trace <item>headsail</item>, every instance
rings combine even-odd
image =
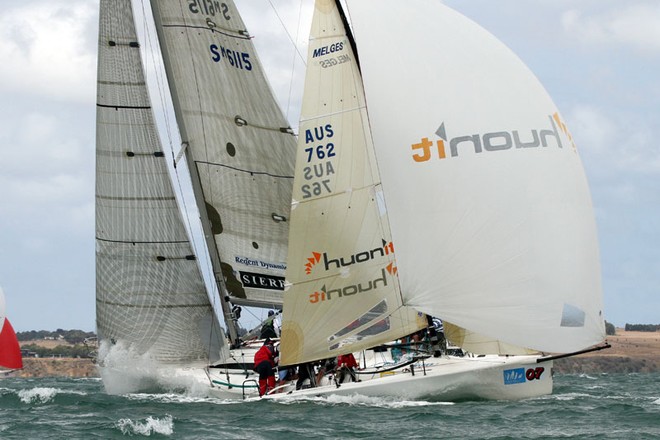
[[[379,344],[416,331],[425,325],[426,319],[412,310],[401,306],[395,252],[397,244],[392,242],[369,129],[360,73],[335,1],[316,1],[311,33],[295,173],[287,272],[287,282],[292,284],[285,294],[282,328],[281,364],[292,364],[329,357]]]
[[[23,368],[22,358],[19,344],[14,330],[6,316],[5,311],[5,297],[2,289],[0,286],[0,367],[12,369],[19,369]]]
[[[221,351],[227,348],[210,301],[177,204],[154,122],[143,71],[130,0],[101,0],[100,9],[97,109],[96,213],[97,325],[100,340],[125,344],[138,354],[147,354],[160,362],[191,365],[202,365],[221,359]]]
[[[548,352],[572,352],[603,341],[604,335],[599,259],[595,223],[585,175],[575,145],[560,113],[536,78],[513,53],[484,29],[438,2],[382,0],[347,1],[358,43],[371,125],[391,227],[405,303],[468,330],[512,345]]]
[[[283,290],[295,145],[295,137],[274,99],[250,37],[233,1],[159,0],[151,2],[182,139],[187,149],[195,193],[210,251],[216,278],[235,303],[268,306],[281,305]]]

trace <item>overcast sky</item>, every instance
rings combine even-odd
[[[95,330],[94,181],[96,59],[98,0],[26,0],[19,2],[0,1],[0,279],[7,300],[7,314],[17,331],[71,329]],[[660,2],[653,0],[498,0],[444,1],[483,26],[516,52],[546,86],[575,137],[591,188],[599,234],[606,319],[620,326],[629,323],[660,323],[660,145],[656,139],[660,136]],[[280,17],[304,54],[312,0],[243,0],[238,2],[263,62],[272,74],[273,86],[294,128],[297,122],[303,67],[270,5],[275,5]],[[298,6],[303,5],[299,27]]]

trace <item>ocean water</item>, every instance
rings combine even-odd
[[[180,394],[131,394],[119,396],[106,395],[99,379],[40,378],[36,379],[9,378],[0,381],[0,439],[108,439],[131,438],[176,439],[440,439],[660,439],[660,374],[644,374],[555,375],[555,390],[553,395],[513,402],[413,402],[359,397],[279,401],[237,402]]]

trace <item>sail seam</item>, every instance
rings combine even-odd
[[[130,197],[110,196],[96,195],[96,199],[109,200],[135,201],[167,201],[176,200],[176,197]]]
[[[122,303],[107,301],[101,299],[97,299],[97,302],[102,303],[106,305],[110,305],[123,307],[136,308],[158,309],[161,308],[169,309],[178,308],[206,308],[211,309],[210,305],[204,304],[196,304],[184,305],[186,304],[178,305],[153,305],[131,304]],[[195,293],[190,293],[197,295],[196,291]]]
[[[204,161],[195,161],[196,164],[203,164],[207,165],[223,167],[237,171],[253,174],[261,175],[265,175],[276,178],[293,179],[294,176],[272,174],[268,172],[262,171],[252,171],[231,166],[223,164]]]
[[[124,240],[115,240],[107,239],[96,237],[96,241],[97,240],[110,243],[120,243],[143,244],[181,244],[188,243],[188,240],[165,241],[146,241]]]
[[[245,31],[233,31],[230,29],[224,28],[223,27],[224,31],[220,31],[207,27],[203,26],[199,26],[180,24],[163,24],[162,27],[165,28],[177,28],[196,29],[200,29],[209,31],[212,33],[218,33],[229,37],[241,39],[245,40],[249,40],[252,38],[248,35],[243,35],[239,33]]]
[[[120,81],[105,81],[101,80],[96,82],[98,83],[96,84],[107,85],[114,85],[133,86],[144,86],[147,84],[144,82],[140,82]]]
[[[151,109],[151,106],[135,106],[115,105],[102,104],[96,103],[97,107],[107,108],[120,109]]]

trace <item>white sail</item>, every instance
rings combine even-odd
[[[143,71],[130,0],[100,0],[100,16],[97,98],[96,212],[97,326],[100,340],[128,345],[137,355],[147,354],[158,361],[169,364],[206,365],[221,358],[226,347],[180,214],[155,126]]]
[[[232,302],[264,306],[281,305],[285,271],[295,139],[273,96],[249,35],[232,1],[160,0],[151,2],[182,140],[189,160],[195,194],[205,230],[216,278],[231,297]]]
[[[605,338],[596,229],[587,183],[575,145],[555,105],[536,78],[508,48],[476,24],[438,2],[382,0],[347,1],[356,34],[372,131],[396,253],[402,291],[406,304],[473,332],[514,346],[550,352],[572,352],[600,342]]]
[[[377,168],[375,163],[359,69],[334,0],[316,1],[311,32],[294,183],[287,272],[286,277],[291,286],[285,294],[282,328],[281,363],[286,365],[330,357],[375,345],[418,330],[425,325],[427,319],[411,309],[402,307],[396,270],[395,252],[397,244],[392,242]]]

